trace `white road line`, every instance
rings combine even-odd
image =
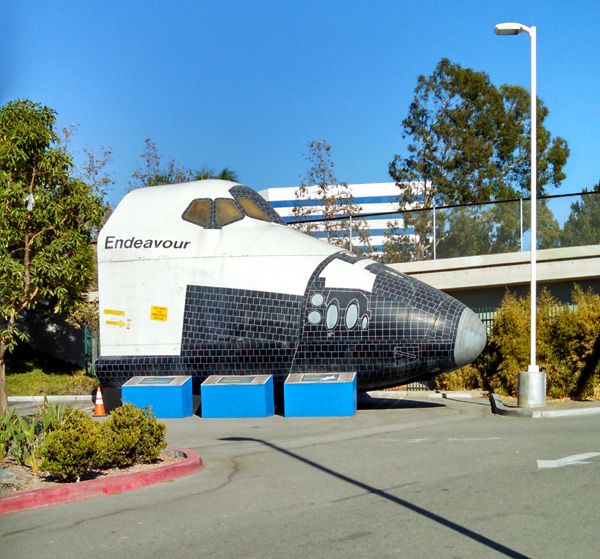
[[[432,438],[419,438],[413,439],[391,438],[380,438],[382,439],[378,439],[382,442],[398,442],[419,443],[426,442],[435,440]]]
[[[555,460],[537,460],[538,469],[545,469],[558,468],[572,465],[589,464],[588,459],[600,456],[600,452],[591,452],[579,454],[571,455]]]
[[[447,442],[478,442],[483,441],[502,440],[502,438],[500,437],[474,437],[472,438],[449,438],[448,437]]]

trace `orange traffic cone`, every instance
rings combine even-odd
[[[102,393],[100,387],[97,387],[96,398],[94,410],[94,417],[99,417],[106,416]]]

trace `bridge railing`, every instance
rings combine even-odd
[[[309,224],[318,226],[310,233],[348,249],[383,254],[384,261],[400,262],[525,251],[530,250],[530,198],[520,198],[487,203],[463,204],[411,209],[403,211],[352,215],[341,215],[328,219],[322,217],[289,219],[291,225],[301,228]],[[537,215],[537,231],[538,249],[578,246],[600,244],[600,191],[543,196],[538,198]],[[332,222],[338,222],[335,228],[325,226]],[[369,226],[375,234],[368,233]],[[382,222],[385,226],[382,234]]]

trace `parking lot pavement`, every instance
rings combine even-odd
[[[199,419],[167,420],[169,443],[198,450],[204,461],[205,469],[188,477],[123,494],[4,516],[0,521],[0,549],[10,558],[59,555],[67,559],[93,554],[106,557],[282,557],[442,557],[595,557],[600,551],[594,519],[600,494],[600,416],[533,421],[492,415],[487,400],[435,400],[413,398],[384,402],[374,397],[352,418]]]

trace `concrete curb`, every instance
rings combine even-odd
[[[473,393],[461,391],[411,391],[389,390],[387,391],[383,390],[367,391],[366,394],[373,398],[392,399],[400,399],[421,396],[425,396],[430,399],[454,398],[457,399],[469,399],[473,398]]]
[[[600,407],[588,407],[576,409],[549,410],[539,409],[510,408],[506,407],[498,395],[490,393],[489,397],[492,413],[494,414],[517,417],[540,418],[549,418],[568,417],[594,415],[600,415]]]
[[[8,403],[14,403],[37,402],[43,403],[45,397],[49,403],[65,402],[72,401],[87,401],[92,402],[92,395],[51,395],[47,396],[8,396]]]
[[[439,398],[442,399],[472,399],[473,397],[472,393],[463,391],[438,391],[440,392],[435,392],[428,395],[428,398],[435,399]]]
[[[89,480],[76,483],[71,483],[33,490],[0,498],[0,515],[36,508],[65,503],[120,492],[127,491],[188,475],[203,467],[202,459],[197,453],[189,449],[169,446],[168,449],[184,454],[187,458],[179,462],[140,472],[127,473],[114,476]]]

